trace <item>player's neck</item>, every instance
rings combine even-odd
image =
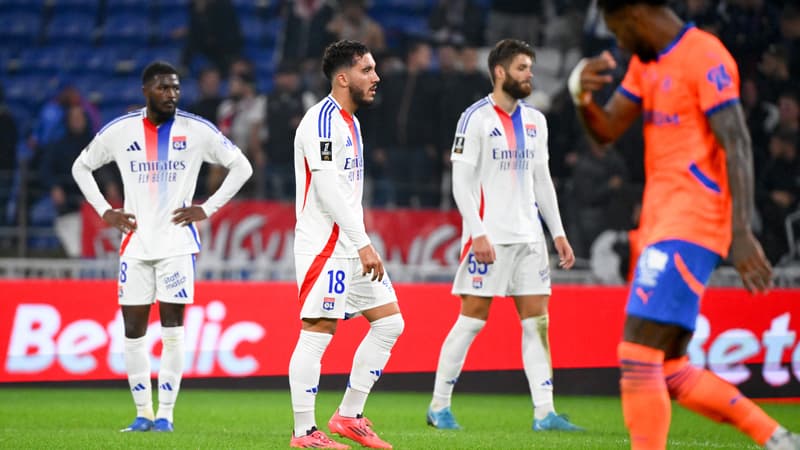
[[[166,122],[170,120],[174,115],[170,115],[160,114],[147,108],[146,113],[146,117],[148,121],[157,127]]]
[[[343,109],[348,112],[351,116],[354,115],[358,107],[354,101],[350,97],[349,93],[343,93],[334,89],[330,94],[339,105]]]
[[[518,100],[512,97],[505,92],[501,89],[495,89],[491,95],[492,99],[497,106],[504,111],[510,115],[513,113],[517,106]]]
[[[660,52],[664,51],[667,47],[674,43],[675,39],[679,36],[685,24],[680,18],[667,8],[664,8],[660,14],[653,16],[650,29],[652,38],[656,48]]]

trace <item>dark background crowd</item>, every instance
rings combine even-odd
[[[613,247],[621,240],[606,238],[635,227],[644,178],[641,127],[634,126],[610,151],[604,151],[585,138],[566,90],[565,78],[579,58],[608,49],[624,61],[592,0],[157,0],[0,0],[0,153],[0,254],[14,255],[24,246],[26,254],[58,255],[63,246],[50,230],[80,207],[81,196],[70,176],[71,163],[102,125],[114,117],[142,105],[140,70],[153,59],[164,59],[181,68],[182,108],[207,118],[240,147],[252,162],[256,172],[242,195],[251,199],[294,200],[293,133],[305,110],[329,92],[319,66],[324,46],[342,37],[365,42],[375,55],[381,80],[375,106],[359,111],[366,146],[367,204],[374,208],[454,208],[449,186],[449,151],[459,113],[491,90],[486,67],[487,48],[506,36],[533,43],[537,53],[531,102],[546,114],[550,130],[550,163],[568,233],[580,259]],[[676,0],[672,7],[685,19],[718,36],[737,59],[741,75],[741,98],[753,142],[758,220],[755,226],[772,263],[790,264],[800,237],[800,160],[798,154],[800,126],[800,50],[800,6],[789,0]],[[121,201],[119,175],[109,166],[98,174],[102,190],[113,202]],[[211,194],[224,177],[223,168],[204,168],[197,190],[199,198]],[[20,226],[30,231],[21,247],[18,241]],[[626,64],[621,64],[614,77],[621,79]]]

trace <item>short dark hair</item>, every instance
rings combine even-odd
[[[332,80],[333,74],[342,67],[352,67],[355,63],[355,58],[360,57],[370,52],[366,45],[360,42],[349,40],[341,40],[331,44],[325,49],[323,58],[322,67],[323,72],[328,80]]]
[[[535,52],[531,46],[524,41],[513,39],[503,39],[496,44],[489,54],[488,59],[488,64],[491,80],[494,81],[494,69],[497,65],[501,65],[507,67],[518,54],[525,54],[535,61]]]
[[[620,9],[630,5],[641,4],[645,4],[655,6],[666,6],[668,2],[667,0],[598,0],[597,7],[606,13],[613,13]]]
[[[142,84],[145,85],[150,81],[157,75],[162,75],[173,74],[178,75],[178,72],[176,68],[170,64],[164,61],[154,61],[145,67],[142,73]]]

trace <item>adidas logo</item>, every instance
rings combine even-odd
[[[544,387],[547,386],[553,386],[552,379],[547,379],[549,380],[544,381],[540,386]]]
[[[166,391],[173,391],[173,389],[170,383],[168,382],[160,385],[159,388]]]
[[[174,295],[174,298],[188,298],[188,296],[185,290],[186,289],[182,289]]]
[[[313,394],[317,394],[318,392],[318,386],[316,386],[305,390],[305,392]]]
[[[347,135],[346,142],[346,147],[351,147],[353,144],[351,138],[348,136]]]
[[[141,147],[139,145],[137,141],[135,141],[125,150],[129,152],[136,151],[141,151]]]
[[[378,369],[374,370],[370,370],[370,373],[375,376],[378,377],[380,377],[382,374],[382,370]]]
[[[499,129],[495,127],[489,135],[490,136],[495,137],[499,137],[503,135]]]
[[[141,383],[139,383],[131,389],[133,390],[131,391],[142,391],[147,389],[147,387]]]
[[[458,379],[458,377],[456,377],[450,380],[446,381],[446,384],[453,385],[455,385],[457,383]]]

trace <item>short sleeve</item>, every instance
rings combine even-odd
[[[230,167],[236,156],[237,152],[242,152],[239,148],[218,130],[207,128],[205,132],[206,145],[205,146],[206,152],[204,157],[204,161],[221,165],[225,167]]]
[[[707,45],[703,45],[701,49],[703,57],[694,58],[697,62],[693,74],[697,89],[700,107],[707,116],[728,106],[739,101],[740,84],[738,68],[734,59],[719,41],[709,40]]]
[[[480,119],[476,116],[480,114],[469,110],[462,114],[457,126],[456,132],[451,152],[451,160],[466,162],[474,166],[478,165],[481,147]]]
[[[113,161],[113,155],[106,144],[107,134],[97,134],[93,140],[84,148],[79,157],[83,163],[93,171]]]
[[[642,93],[641,74],[644,66],[638,58],[635,56],[631,58],[625,77],[617,89],[618,92],[630,100],[638,104],[642,104]]]
[[[333,122],[330,117],[323,114],[319,124],[315,120],[312,127],[307,125],[312,121],[304,121],[303,125],[297,130],[296,139],[297,143],[301,146],[310,170],[314,171],[323,170],[336,170],[335,157],[342,150],[335,148],[337,141]],[[342,142],[338,140],[338,144],[341,146]]]

